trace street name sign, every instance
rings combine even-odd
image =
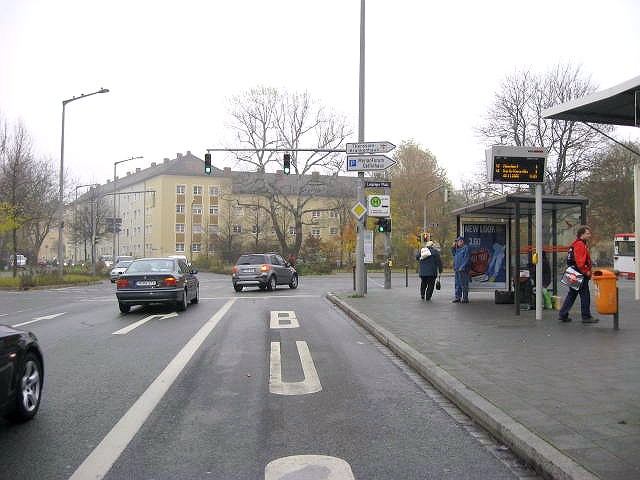
[[[394,149],[395,145],[390,142],[386,141],[380,141],[378,142],[369,142],[347,143],[346,146],[346,151],[347,155],[354,154],[364,154],[387,153]]]
[[[389,181],[369,181],[365,180],[365,188],[391,188],[391,182]]]
[[[347,157],[347,171],[361,171],[384,170],[396,164],[396,162],[390,158],[384,155],[356,155]]]

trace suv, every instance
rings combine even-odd
[[[298,275],[294,267],[284,259],[281,255],[274,253],[253,253],[241,255],[233,268],[232,279],[233,286],[236,292],[241,292],[244,286],[257,286],[262,290],[267,290],[271,291],[276,289],[277,285],[288,285],[292,290],[298,287]]]

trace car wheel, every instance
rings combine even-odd
[[[131,308],[131,306],[127,304],[119,303],[119,308],[121,313],[125,314],[129,312]]]
[[[234,290],[237,292],[241,292],[243,288],[243,286],[239,285],[234,285]]]
[[[277,276],[273,275],[269,278],[267,285],[267,289],[268,291],[272,291],[276,289],[277,287],[277,282],[276,277]]]
[[[292,289],[296,289],[298,286],[298,277],[297,275],[293,275],[291,280],[289,284],[289,287]]]
[[[194,298],[191,301],[192,304],[198,304],[199,302],[199,286],[196,286],[196,290]]]
[[[184,311],[186,310],[188,305],[187,300],[187,289],[185,288],[182,299],[178,301],[176,307],[177,311]]]
[[[24,358],[17,387],[17,395],[15,409],[8,417],[11,420],[16,422],[27,421],[34,417],[39,409],[43,384],[42,365],[40,360],[37,355],[32,352],[28,352]]]
[[[260,284],[259,287],[260,290],[263,291],[267,289],[267,285],[265,284]]]

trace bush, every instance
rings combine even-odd
[[[301,263],[296,265],[296,269],[299,275],[318,275],[329,274],[333,272],[333,265],[327,262],[323,263]]]

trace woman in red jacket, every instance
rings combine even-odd
[[[559,314],[559,320],[563,322],[570,322],[569,312],[577,296],[580,296],[582,323],[597,323],[599,319],[592,317],[590,310],[590,303],[589,280],[592,275],[592,263],[589,250],[586,242],[591,238],[592,234],[591,228],[587,226],[580,226],[577,231],[577,237],[571,245],[573,260],[569,254],[568,263],[581,272],[584,278],[579,290],[571,289],[570,287]]]

